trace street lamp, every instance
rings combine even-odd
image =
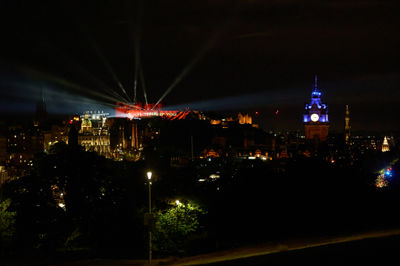
[[[149,209],[149,214],[151,221],[149,227],[149,262],[148,260],[149,266],[151,266],[152,256],[152,230],[151,225],[152,227],[151,207],[151,182],[152,172],[150,171],[148,172],[147,173],[148,181],[148,185]]]

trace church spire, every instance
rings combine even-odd
[[[41,89],[40,94],[41,102],[45,107],[45,105],[44,90],[42,86]]]
[[[40,89],[40,97],[37,102],[36,107],[35,119],[34,124],[36,126],[42,126],[45,121],[47,118],[47,112],[45,100],[44,95],[44,90],[42,86]]]

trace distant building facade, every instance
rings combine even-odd
[[[238,123],[242,125],[245,124],[253,124],[252,119],[252,117],[248,114],[244,114],[243,116],[240,112],[238,115]]]
[[[87,112],[81,116],[81,124],[80,129],[78,135],[78,144],[84,147],[86,151],[93,151],[97,153],[106,157],[110,157],[110,132],[106,122],[108,114],[103,112]]]

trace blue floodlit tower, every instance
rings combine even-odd
[[[303,122],[305,127],[305,131],[306,139],[310,140],[317,139],[322,142],[326,141],[328,133],[329,124],[328,111],[328,106],[321,101],[322,92],[318,89],[317,76],[315,76],[314,88],[311,94],[311,99],[310,103],[306,104],[303,116]]]

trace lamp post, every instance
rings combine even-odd
[[[150,170],[148,173],[147,171],[148,183],[148,191],[149,209],[149,213],[150,219],[152,219],[151,216],[151,181],[152,173]],[[149,258],[148,262],[149,266],[151,266],[152,256],[152,230],[151,225],[152,227],[152,220],[149,227]]]

